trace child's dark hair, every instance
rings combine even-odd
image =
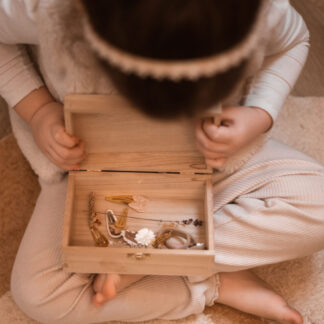
[[[87,12],[90,22],[97,34],[114,45],[128,52],[146,57],[169,60],[200,58],[217,54],[233,47],[246,37],[254,23],[261,1],[257,0],[141,0],[82,0],[83,5]],[[176,82],[168,80],[157,80],[150,77],[141,78],[133,74],[125,74],[104,60],[103,65],[107,70],[118,90],[142,110],[152,116],[168,118],[184,115],[191,116],[219,102],[229,94],[240,78],[246,66],[246,60],[223,73],[210,77],[201,78],[195,81],[183,80]]]

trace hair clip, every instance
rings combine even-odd
[[[90,227],[90,231],[95,242],[95,245],[99,247],[106,247],[110,244],[109,243],[107,239],[100,231],[97,227],[93,226],[94,227]]]
[[[95,209],[95,197],[93,192],[92,191],[89,195],[88,208],[88,222],[90,231],[93,238],[96,246],[103,247],[107,247],[109,244],[108,240],[100,231],[97,227],[96,224],[100,225],[101,223],[96,214]]]
[[[114,225],[116,227],[120,229],[125,229],[127,221],[128,212],[128,208],[127,207],[122,211],[121,215],[118,216],[117,220]]]
[[[109,209],[106,211],[107,215],[106,213],[108,221],[108,222],[110,225],[114,225],[116,223],[117,219],[117,218],[114,213],[113,210],[109,210]]]
[[[145,209],[148,202],[148,199],[143,196],[139,195],[118,195],[116,196],[107,196],[106,195],[105,200],[116,203],[124,204],[128,205],[131,208],[138,212],[145,212]]]
[[[134,201],[133,198],[133,196],[129,195],[117,195],[115,196],[106,196],[105,199],[106,200],[111,202],[124,204],[128,204]]]
[[[108,235],[112,238],[120,238],[122,235],[122,230],[116,228],[112,225],[107,224],[106,228],[107,228]]]
[[[111,238],[120,238],[122,234],[120,233],[123,231],[115,226],[117,219],[113,211],[111,210],[107,210],[106,213],[106,227],[108,234]]]

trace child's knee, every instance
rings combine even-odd
[[[78,302],[78,298],[81,298],[82,292],[87,294],[85,287],[89,286],[90,289],[92,279],[88,275],[67,274],[58,266],[54,266],[45,270],[34,273],[28,271],[28,267],[24,267],[15,265],[11,277],[11,291],[13,299],[22,311],[29,317],[42,323],[65,323],[64,317],[69,314],[71,304]]]
[[[42,283],[41,280],[35,280],[25,269],[21,268],[14,267],[11,277],[11,293],[13,299],[17,305],[26,315],[35,320],[41,321],[45,311],[50,321],[51,312],[48,306],[44,301],[46,294],[44,290],[44,286],[45,282]]]
[[[41,297],[39,291],[39,287],[37,287],[36,283],[30,280],[26,275],[23,269],[14,268],[11,277],[11,291],[12,297],[15,302],[20,309],[28,316],[36,320],[38,319],[36,309],[41,310]]]

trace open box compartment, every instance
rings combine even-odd
[[[206,275],[214,273],[214,254],[211,170],[206,167],[203,157],[195,150],[192,123],[188,121],[161,122],[147,117],[138,112],[126,101],[119,96],[83,95],[68,95],[65,100],[65,115],[67,131],[81,138],[85,143],[88,156],[81,166],[81,170],[69,172],[64,224],[63,243],[63,263],[66,270],[70,272],[172,275]],[[157,231],[161,225],[158,221],[153,222],[146,219],[178,221],[190,218],[203,220],[203,226],[179,225],[181,229],[190,232],[197,242],[205,244],[206,250],[137,248],[131,247],[95,247],[88,225],[88,198],[90,191],[95,193],[95,210],[102,212],[110,208],[121,212],[122,206],[103,200],[106,195],[140,194],[149,198],[147,209],[144,213],[138,213],[129,209],[129,215],[137,218],[128,218],[128,225],[133,231],[145,227]],[[107,235],[104,227],[99,227],[100,231]]]

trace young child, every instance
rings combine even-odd
[[[250,272],[243,270],[265,264],[274,263],[311,253],[323,247],[319,226],[304,249],[283,248],[280,253],[276,252],[276,238],[266,233],[272,225],[262,223],[263,235],[254,235],[253,229],[258,221],[251,218],[251,225],[246,233],[241,226],[240,231],[250,236],[250,242],[236,240],[237,229],[229,227],[236,222],[222,220],[232,213],[230,202],[242,195],[245,190],[223,201],[218,200],[222,193],[233,188],[231,181],[243,181],[240,177],[249,178],[248,168],[255,170],[254,163],[268,163],[272,143],[259,153],[262,144],[254,145],[256,139],[269,130],[286,97],[295,83],[307,56],[308,32],[301,18],[286,1],[256,0],[245,2],[237,0],[225,1],[170,1],[162,0],[136,1],[80,1],[76,7],[73,2],[63,4],[54,0],[29,2],[19,1],[1,3],[0,49],[1,69],[1,94],[20,116],[30,125],[34,140],[48,159],[63,169],[78,169],[87,152],[82,142],[64,131],[62,102],[65,94],[71,92],[106,93],[110,91],[108,79],[113,81],[118,90],[145,112],[158,118],[174,118],[182,115],[199,116],[220,101],[224,106],[220,125],[215,125],[211,119],[199,119],[196,130],[197,146],[206,158],[206,163],[215,168],[223,168],[223,172],[215,175],[215,230],[223,242],[217,242],[215,261],[219,266],[219,274],[203,280],[190,281],[184,278],[151,278],[135,276],[99,275],[94,281],[94,305],[104,305],[96,310],[90,307],[92,277],[75,274],[68,278],[61,269],[59,244],[62,210],[57,207],[64,196],[65,181],[51,186],[42,182],[42,193],[18,253],[12,278],[13,295],[18,305],[33,318],[50,322],[65,323],[111,320],[143,320],[151,318],[178,318],[201,311],[205,305],[211,305],[216,301],[250,313],[273,319],[283,323],[303,323],[300,314]],[[19,43],[38,44],[38,63],[49,92],[35,73],[21,48],[11,45]],[[289,151],[288,156],[305,161],[310,164],[307,172],[318,177],[312,188],[314,206],[319,199],[314,193],[323,183],[323,172],[316,163]],[[51,221],[57,231],[42,240],[42,249],[36,252],[28,243],[36,231],[43,233]],[[136,309],[139,296],[134,293],[135,288],[144,296],[150,295],[155,303],[151,304],[148,311]],[[296,229],[299,225],[296,215],[309,213],[304,206],[295,211],[295,218],[287,214],[287,222]],[[50,275],[51,294],[38,280]],[[298,240],[274,228],[282,240],[285,236],[291,245]],[[161,282],[168,288],[168,303],[158,304],[157,299],[166,297]],[[56,208],[49,208],[48,194],[54,193]],[[126,300],[129,304],[129,311],[117,314]],[[29,254],[29,269],[41,268],[21,273]],[[266,193],[262,193],[260,188],[260,197],[249,197],[266,201]],[[46,213],[47,223],[39,218],[41,213]],[[296,174],[295,181],[308,181]],[[55,310],[60,306],[65,308],[59,315]],[[241,206],[235,213],[239,215],[245,209]],[[274,170],[276,178],[284,171]],[[297,162],[295,168],[302,174],[301,167]],[[295,196],[302,200],[300,192],[295,192]],[[147,293],[142,287],[151,287]],[[32,279],[36,271],[38,279]],[[5,23],[12,28],[6,30]],[[260,212],[261,204],[255,209]],[[114,300],[117,291],[121,291]]]

